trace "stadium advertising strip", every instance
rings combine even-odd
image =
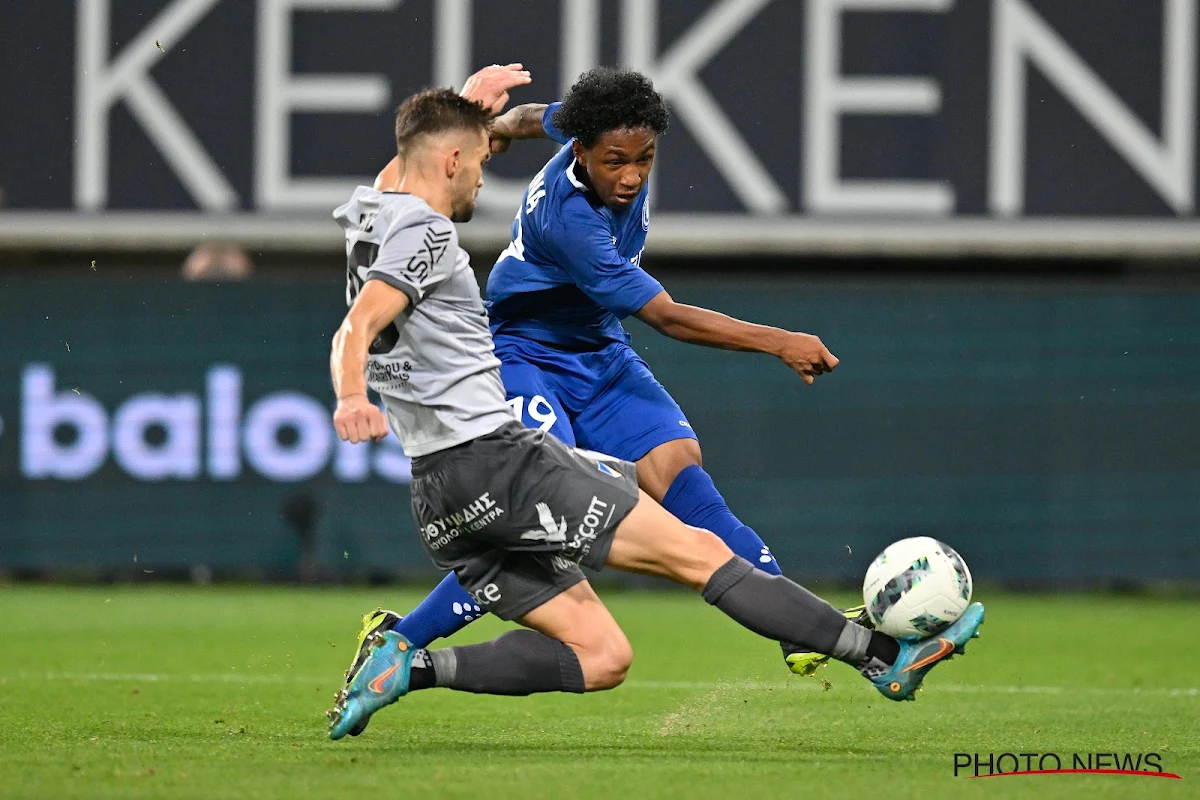
[[[655,247],[660,251],[1183,253],[1200,251],[1200,224],[1195,219],[1197,0],[1094,0],[1085,4],[1027,0],[957,3],[946,0],[813,0],[803,4],[750,0],[693,3],[568,1],[513,5],[440,0],[331,2],[175,0],[146,16],[122,3],[50,1],[6,7],[0,53],[22,69],[0,69],[0,104],[23,111],[0,129],[1,181],[9,209],[0,214],[0,245],[26,244],[52,233],[59,246],[183,245],[214,231],[263,246],[330,248],[314,224],[391,154],[390,117],[395,101],[423,84],[459,85],[475,65],[521,59],[534,73],[534,85],[513,95],[516,102],[555,99],[584,68],[617,62],[645,70],[669,99],[674,117],[654,179]],[[491,171],[480,201],[483,219],[463,229],[467,243],[503,244],[516,198],[547,155],[546,146],[518,146]],[[509,30],[527,32],[517,53]]]
[[[674,298],[782,326],[798,318],[832,344],[843,364],[815,391],[780,364],[671,342],[632,323],[635,346],[679,402],[704,442],[705,460],[726,496],[769,541],[780,563],[796,565],[802,578],[861,582],[867,560],[901,533],[950,540],[966,561],[987,561],[989,579],[1055,584],[1200,581],[1200,453],[1193,444],[1200,435],[1200,322],[1195,291],[1104,291],[1094,287],[985,290],[896,283],[877,289],[820,287],[806,280],[676,280],[670,286]],[[338,443],[330,422],[333,398],[326,374],[330,335],[344,312],[342,271],[318,281],[266,279],[219,285],[139,278],[105,261],[95,273],[81,260],[77,277],[0,279],[0,570],[94,564],[158,569],[169,564],[290,570],[306,529],[323,564],[351,571],[385,563],[398,571],[427,569],[408,512],[409,464],[394,437],[370,446]]]

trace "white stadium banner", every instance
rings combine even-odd
[[[0,7],[0,48],[9,67],[1,71],[0,180],[0,247],[183,247],[206,238],[234,239],[264,249],[335,250],[342,245],[328,212],[391,157],[391,115],[400,98],[425,85],[459,85],[477,65],[518,60],[534,71],[534,85],[514,93],[514,102],[552,102],[583,70],[604,63],[647,71],[671,103],[672,119],[654,176],[651,246],[657,253],[1192,255],[1200,253],[1196,198],[1198,0],[536,0],[513,4],[436,0],[43,0]],[[518,143],[489,170],[478,220],[462,228],[464,243],[503,247],[517,197],[552,150],[547,143]]]

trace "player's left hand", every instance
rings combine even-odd
[[[816,376],[831,372],[840,362],[825,346],[817,336],[804,333],[790,333],[777,354],[779,358],[801,376],[806,384],[813,385]]]
[[[468,78],[460,93],[465,98],[479,102],[494,115],[499,114],[509,102],[509,90],[532,82],[531,75],[519,62],[506,65],[492,65],[479,70]]]

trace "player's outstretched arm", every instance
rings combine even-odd
[[[839,362],[815,336],[746,322],[709,310],[675,302],[659,283],[639,266],[619,253],[608,227],[580,194],[571,196],[559,210],[560,223],[542,240],[550,255],[572,278],[577,286],[594,301],[621,319],[634,315],[664,335],[678,340],[722,349],[770,353],[781,359],[809,384],[819,375],[831,371]]]
[[[830,372],[836,367],[839,361],[816,336],[742,321],[714,311],[675,302],[666,291],[662,291],[636,312],[635,316],[664,335],[677,340],[721,349],[769,353],[779,358],[801,376],[807,384],[812,384],[816,376]]]
[[[410,300],[403,292],[379,280],[370,280],[366,282],[333,338],[330,359],[331,376],[338,403],[333,418],[336,431],[342,440],[354,443],[383,438],[387,433],[387,424],[380,409],[368,400],[365,375],[369,345],[385,326],[393,322],[409,305]]]
[[[548,105],[532,103],[519,105],[500,115],[494,120],[492,132],[493,144],[493,152],[499,152],[507,148],[508,142],[517,139],[551,138],[545,129],[543,122]]]

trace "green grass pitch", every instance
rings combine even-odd
[[[834,663],[810,680],[786,674],[776,645],[746,633],[698,598],[681,592],[603,592],[637,653],[628,684],[614,691],[581,697],[488,698],[437,690],[414,694],[376,716],[367,734],[357,740],[327,741],[323,716],[348,664],[360,614],[378,605],[407,610],[420,593],[385,587],[367,590],[160,586],[75,588],[0,586],[0,797],[212,797],[729,798],[906,797],[928,790],[968,797],[1200,797],[1200,602],[1079,595],[1049,597],[977,592],[988,607],[988,621],[966,656],[933,670],[917,703],[885,701],[849,668]],[[1183,780],[1113,775],[1018,776],[969,780],[952,776],[954,752],[1160,752],[1163,767]],[[462,634],[462,642],[491,636],[505,626],[489,618]]]

